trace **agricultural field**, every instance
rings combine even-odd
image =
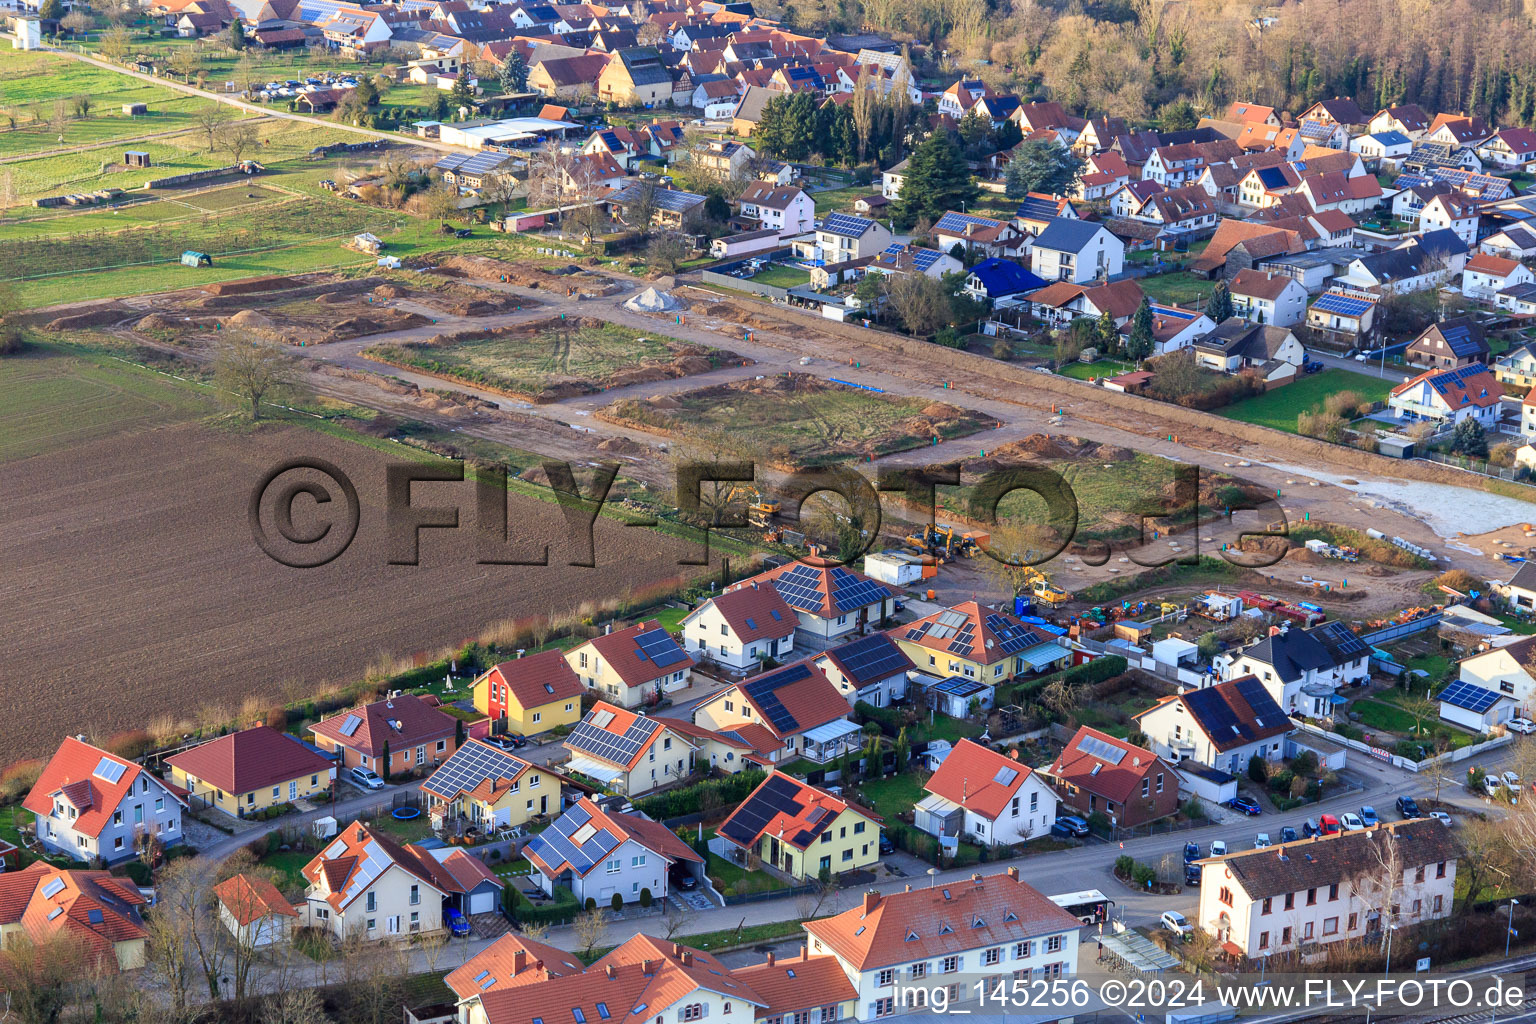
[[[49,151],[91,146],[193,128],[195,111],[211,102],[66,58],[37,51],[25,52],[8,49],[0,50],[0,104],[8,118],[0,121],[0,160]],[[90,113],[78,117],[69,100],[82,95],[92,98]],[[131,118],[122,112],[124,103],[147,103],[148,114]],[[55,100],[66,102],[66,116],[61,124],[55,124]],[[122,154],[103,149],[96,158],[118,160]],[[3,126],[10,116],[16,119],[15,127]]]
[[[658,335],[643,335],[635,330],[592,318],[548,319],[490,331],[440,336],[423,341],[368,348],[363,355],[386,363],[408,367],[536,401],[546,401],[644,382],[682,377],[708,371],[728,361],[740,361],[734,353],[689,344]]]
[[[0,435],[8,444],[0,467],[0,532],[8,538],[4,578],[8,600],[0,611],[10,666],[0,693],[26,711],[7,733],[12,758],[44,754],[67,732],[109,732],[143,725],[143,708],[195,719],[207,707],[233,714],[247,697],[279,699],[311,693],[321,683],[354,681],[378,657],[461,643],[496,622],[550,612],[677,577],[687,545],[603,519],[596,525],[596,569],[567,567],[566,523],[555,503],[509,493],[509,520],[525,541],[549,541],[549,568],[478,566],[474,531],[425,531],[418,566],[389,565],[384,507],[384,467],[408,450],[281,422],[242,431],[208,419],[213,406],[205,389],[85,351],[40,348],[3,364],[6,402],[0,404]],[[267,558],[253,541],[246,510],[254,487],[273,466],[300,456],[325,459],[350,476],[360,495],[361,525],[352,546],[335,561],[316,569],[290,569]],[[469,485],[432,484],[433,503],[471,503]],[[122,700],[124,680],[132,680],[133,700]],[[314,521],[313,505],[295,514]]]
[[[721,385],[644,400],[621,400],[601,412],[603,418],[675,436],[687,436],[697,431],[728,436],[744,447],[756,448],[781,465],[821,466],[912,449],[932,443],[933,436],[948,440],[991,428],[996,422],[983,414],[942,403],[872,393],[827,382],[809,375],[795,374]]]
[[[1345,391],[1355,391],[1366,401],[1386,400],[1394,381],[1334,368],[1330,368],[1313,375],[1301,377],[1293,383],[1257,396],[1244,399],[1218,411],[1220,415],[1243,422],[1266,426],[1293,433],[1297,431],[1297,415],[1321,404],[1328,396]]]

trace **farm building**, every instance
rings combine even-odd
[[[151,166],[152,161],[149,153],[144,151],[137,151],[129,150],[124,153],[123,163],[128,166],[133,167],[147,167]]]
[[[128,103],[123,105],[122,110],[123,114],[130,117],[147,115],[148,112],[147,103],[137,102],[139,103]]]
[[[187,250],[182,253],[180,261],[182,265],[191,267],[212,266],[213,262],[212,257],[204,253],[192,250]]]

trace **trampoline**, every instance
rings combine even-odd
[[[419,808],[410,807],[395,808],[392,812],[392,817],[399,820],[409,820],[414,819],[420,816],[421,812]]]

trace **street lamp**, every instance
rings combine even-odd
[[[1392,923],[1388,927],[1386,950],[1386,959],[1383,976],[1385,980],[1389,975],[1390,967],[1392,935],[1399,927]]]
[[[1513,907],[1519,904],[1518,899],[1510,898],[1508,905],[1508,913],[1506,933],[1506,943],[1505,958],[1508,959],[1510,950],[1510,941],[1514,931],[1512,925]]]
[[[936,877],[941,873],[937,867],[930,867],[926,872],[930,877],[929,888],[932,888],[935,883]]]

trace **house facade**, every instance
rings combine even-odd
[[[605,811],[584,796],[525,846],[522,854],[534,868],[531,880],[551,896],[557,887],[569,889],[581,904],[593,898],[599,906],[609,906],[616,894],[626,903],[642,903],[644,894],[657,901],[667,898],[669,873],[675,865],[702,865],[703,858],[665,826],[639,815]]]
[[[1031,271],[1043,280],[1083,283],[1115,276],[1122,272],[1125,244],[1099,223],[1057,217],[1035,239],[1031,248]]]
[[[761,585],[731,591],[706,600],[680,622],[685,649],[738,674],[761,668],[768,661],[783,661],[792,654],[798,618],[772,585]]]
[[[1309,294],[1303,285],[1291,277],[1248,269],[1239,271],[1229,285],[1234,313],[1256,323],[1285,327],[1291,326],[1305,319]]]
[[[1269,636],[1237,652],[1217,656],[1212,662],[1219,678],[1226,681],[1253,675],[1287,715],[1297,713],[1321,718],[1332,713],[1332,695],[1341,686],[1362,684],[1370,678],[1370,648],[1341,622],[1332,621],[1307,629],[1282,624],[1271,631]]]
[[[535,735],[561,726],[573,726],[580,718],[580,699],[584,689],[582,682],[557,648],[495,665],[473,683],[474,708],[504,726],[505,730],[519,736]]]
[[[367,768],[387,779],[394,773],[424,773],[446,760],[457,748],[458,720],[442,711],[436,698],[406,694],[394,696],[355,708],[319,722],[309,728],[320,750],[336,754],[338,769]]]
[[[655,790],[676,784],[688,778],[694,770],[695,744],[685,733],[675,730],[663,719],[639,715],[599,700],[562,744],[573,754],[566,767],[596,780],[616,792],[635,798]]]
[[[1187,759],[1237,776],[1245,772],[1252,756],[1267,761],[1279,761],[1284,755],[1286,736],[1294,729],[1290,719],[1255,677],[1241,677],[1162,699],[1154,707],[1134,716],[1156,753],[1174,763]]]
[[[689,685],[692,663],[683,649],[654,619],[588,640],[567,652],[565,658],[586,688],[598,694],[605,700],[625,708],[632,708]]]
[[[273,807],[328,794],[335,779],[335,764],[293,737],[265,725],[222,736],[166,759],[172,782],[187,792],[190,799],[240,818]]]
[[[183,842],[182,820],[183,798],[137,764],[90,745],[77,737],[68,737],[61,743],[21,805],[34,816],[35,837],[46,850],[78,861],[99,858],[106,865],[137,858],[144,843],[152,838],[165,848]]]
[[[559,811],[561,804],[561,783],[557,774],[473,737],[418,787],[425,796],[428,815],[438,827],[452,827],[457,818],[488,833],[505,828],[522,826],[537,817]]]
[[[850,871],[866,869],[879,862],[879,835],[882,819],[875,813],[793,777],[775,771],[746,798],[716,830],[743,860],[748,852],[790,879],[805,880],[836,876]]]
[[[401,939],[411,935],[441,931],[443,900],[449,895],[434,882],[430,869],[421,859],[422,854],[358,822],[348,826],[301,870],[307,883],[302,925],[319,928],[343,940],[352,934],[368,940]]]
[[[812,658],[813,663],[838,690],[852,706],[862,701],[876,707],[883,707],[905,699],[907,692],[907,672],[914,668],[913,663],[889,635],[877,632],[831,648]]]
[[[766,571],[727,588],[733,590],[771,583],[799,618],[795,642],[823,647],[877,627],[894,612],[895,590],[858,572],[812,556]]]
[[[923,788],[929,795],[914,805],[916,827],[935,836],[963,836],[986,845],[1008,845],[1022,843],[1049,833],[1057,814],[1057,795],[1048,782],[1026,765],[967,738],[956,744]]]
[[[1455,369],[1428,370],[1393,388],[1388,398],[1388,407],[1401,418],[1408,421],[1426,420],[1452,425],[1467,419],[1477,420],[1486,430],[1495,429],[1501,415],[1503,387],[1485,365],[1479,362]]]
[[[1179,780],[1172,767],[1155,753],[1082,725],[1047,771],[1061,802],[1088,816],[1101,814],[1108,818],[1112,826],[1134,826],[1162,818],[1175,812],[1179,804]]]

